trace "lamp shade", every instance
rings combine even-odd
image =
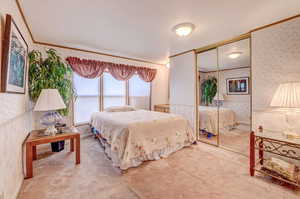
[[[62,109],[66,108],[66,105],[65,105],[63,100],[57,89],[43,89],[41,92],[34,108],[34,111],[49,111]]]
[[[272,99],[270,106],[274,107],[291,108],[300,108],[300,82],[291,82],[293,83],[288,83],[280,84],[275,93],[275,94]]]
[[[214,100],[224,101],[224,95],[223,94],[219,94],[217,92],[214,98]]]

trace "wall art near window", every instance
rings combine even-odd
[[[239,78],[232,78],[226,79],[227,89],[227,94],[230,95],[245,95],[249,94],[249,77],[241,77]]]
[[[10,15],[6,15],[6,20],[4,34],[2,59],[1,76],[1,92],[18,93],[25,94],[26,80],[27,62],[28,50],[28,46],[24,38],[21,33],[16,24]]]

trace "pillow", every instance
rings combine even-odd
[[[135,111],[136,109],[135,107],[131,106],[111,106],[113,107],[109,107],[104,110],[104,111],[109,112],[122,112]]]
[[[296,182],[297,178],[295,175],[296,173],[296,165],[289,163],[283,160],[276,158],[272,157],[264,163],[264,166],[265,168],[277,173],[278,174],[294,182]]]

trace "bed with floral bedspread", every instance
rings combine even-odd
[[[116,112],[97,112],[92,115],[90,123],[94,130],[94,132],[98,132],[104,143],[105,152],[111,159],[115,167],[119,167],[121,170],[125,170],[131,167],[137,167],[144,161],[151,160],[155,160],[168,157],[172,153],[184,147],[191,145],[195,140],[195,135],[188,121],[179,115],[142,110],[136,110],[138,111]]]

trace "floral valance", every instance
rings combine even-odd
[[[79,75],[86,78],[90,78],[90,79],[99,77],[106,71],[110,73],[115,79],[120,80],[128,80],[135,74],[137,74],[140,78],[141,79],[146,82],[150,82],[153,81],[156,75],[157,71],[158,70],[150,68],[144,67],[138,67],[130,65],[111,63],[112,62],[107,62],[92,60],[82,59],[75,57],[68,57],[66,60],[70,65],[73,71],[77,73]]]

